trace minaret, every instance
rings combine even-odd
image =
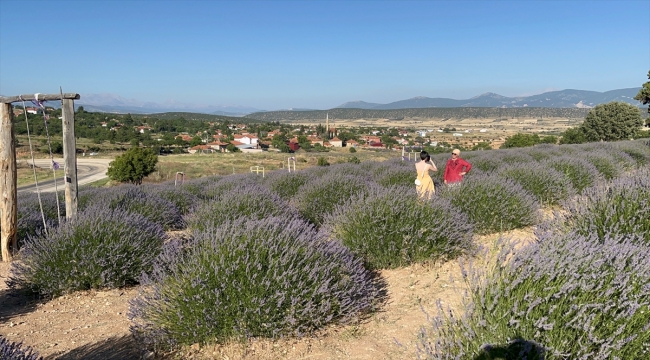
[[[326,119],[326,132],[329,136],[329,119],[328,114],[327,112]]]

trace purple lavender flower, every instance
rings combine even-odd
[[[150,270],[154,259],[160,251],[163,242],[166,237],[161,226],[151,222],[141,215],[126,212],[122,210],[103,207],[94,207],[80,213],[73,219],[64,223],[46,236],[28,238],[19,253],[21,261],[12,263],[10,279],[8,283],[11,287],[25,288],[46,296],[56,296],[70,291],[109,287],[121,287],[137,283],[141,272]]]
[[[17,343],[11,342],[2,336],[0,334],[0,359],[5,360],[38,360],[43,359],[34,350],[29,347],[23,347],[21,343]]]
[[[189,243],[172,243],[164,249],[151,274],[143,278],[144,286],[140,295],[131,302],[129,317],[132,321],[131,332],[146,344],[161,347],[185,344],[228,341],[234,338],[255,336],[274,337],[291,335],[301,336],[332,322],[346,323],[354,321],[375,306],[380,298],[377,281],[362,265],[362,261],[337,242],[331,241],[306,222],[283,217],[257,220],[240,219],[226,222],[218,227],[196,232]]]
[[[450,204],[448,200],[436,196],[429,201],[421,201],[412,186],[394,186],[389,188],[373,185],[367,192],[352,198],[349,202],[337,206],[331,215],[326,215],[323,228],[331,233],[332,237],[340,241],[354,252],[364,258],[369,268],[392,268],[430,259],[452,257],[472,249],[473,227],[466,216]]]

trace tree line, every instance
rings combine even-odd
[[[421,118],[458,119],[477,118],[477,119],[488,118],[510,119],[517,118],[584,118],[590,109],[580,108],[538,108],[532,107],[516,108],[464,107],[462,108],[420,108],[385,110],[357,109],[342,109],[299,111],[278,111],[260,112],[247,115],[245,118],[266,121],[300,121],[309,120],[322,121],[329,115],[330,119],[391,119],[395,121],[399,119],[420,117]]]

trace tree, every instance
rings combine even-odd
[[[585,135],[586,141],[609,141],[626,140],[635,136],[636,132],[641,128],[643,124],[640,109],[627,103],[617,101],[598,105],[589,111],[581,127]]]
[[[152,173],[155,169],[159,156],[150,149],[145,149],[137,147],[133,147],[128,150],[122,155],[118,156],[115,160],[110,163],[107,173],[110,179],[121,182],[127,182],[139,185],[142,183],[142,179]]]
[[[644,83],[638,94],[634,97],[634,99],[640,101],[642,104],[646,105],[650,104],[650,81]],[[647,123],[648,126],[650,126],[650,118],[648,118]],[[648,73],[648,79],[650,79],[650,70]],[[648,106],[648,113],[650,113],[650,106]]]
[[[492,148],[490,142],[486,141],[482,141],[475,145],[471,148],[472,151],[483,150],[492,150]]]
[[[558,140],[559,139],[555,136],[553,135],[549,135],[540,139],[540,143],[545,144],[557,144]]]
[[[292,151],[290,147],[285,143],[281,143],[276,147],[279,149],[281,153],[291,153]]]
[[[241,152],[241,149],[232,144],[228,144],[226,147],[226,150],[229,152],[235,153],[237,152]]]
[[[650,104],[650,81],[644,83],[642,87],[638,93],[634,98],[634,99],[639,101],[643,103],[641,104],[647,105],[645,104]],[[650,70],[648,73],[648,77],[650,80]],[[650,105],[648,108],[648,112],[650,113]]]
[[[199,136],[194,136],[190,142],[189,145],[192,147],[203,144],[203,141],[201,137]]]
[[[540,142],[540,137],[536,134],[527,134],[519,133],[512,136],[506,138],[504,143],[500,148],[513,148],[534,146]]]

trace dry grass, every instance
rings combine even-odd
[[[381,161],[402,156],[400,151],[380,150],[379,151],[360,149],[355,153],[350,153],[348,148],[334,148],[330,151],[321,153],[300,151],[292,154],[272,152],[250,153],[237,153],[189,154],[160,156],[156,171],[143,181],[150,182],[160,182],[174,179],[177,172],[184,172],[186,180],[205,176],[238,174],[251,172],[251,167],[263,167],[265,172],[287,169],[287,159],[294,156],[296,171],[317,165],[318,158],[323,157],[331,164],[348,162],[351,157],[355,157],[362,161]]]
[[[31,164],[31,161],[22,160],[17,162],[17,186],[21,187],[19,186],[35,183],[34,176],[34,171]],[[53,179],[54,175],[52,169],[48,169],[36,167],[36,177],[39,182],[48,180]],[[56,171],[56,175],[57,179],[62,178],[63,174],[63,170],[62,168]]]

